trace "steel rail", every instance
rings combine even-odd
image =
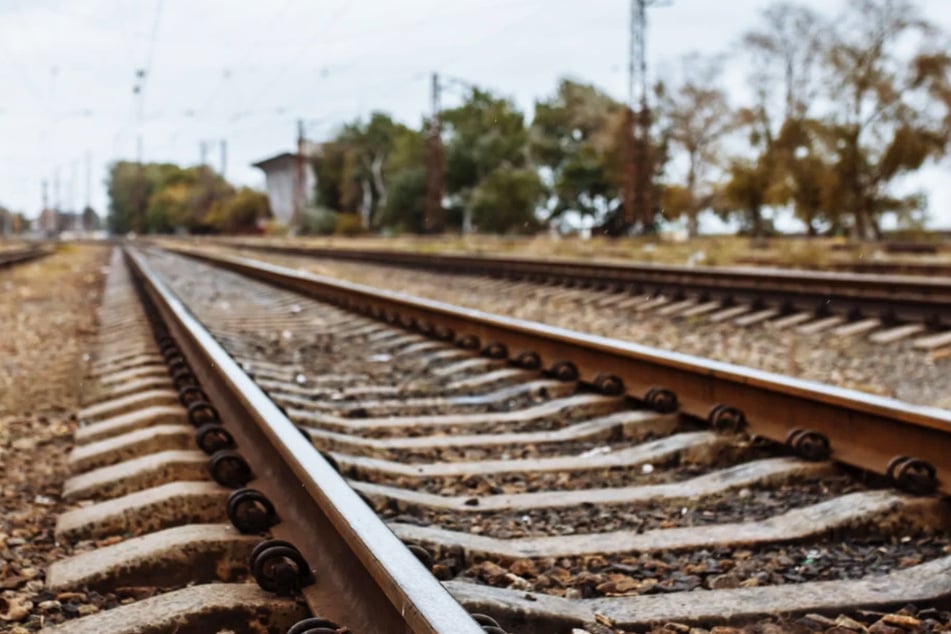
[[[0,268],[8,267],[50,255],[54,250],[34,245],[29,247],[0,251]]]
[[[800,311],[821,315],[834,314],[851,317],[880,317],[887,321],[923,321],[934,326],[951,326],[951,277],[824,272],[746,267],[699,267],[578,261],[559,258],[541,259],[537,258],[414,253],[392,250],[300,247],[260,244],[248,241],[221,241],[222,244],[266,252],[394,265],[444,272],[491,275],[603,288],[616,287],[651,294],[668,294],[676,298],[695,296],[706,301],[717,300],[729,305],[742,302],[760,306],[774,306],[787,312]]]
[[[188,361],[255,474],[250,486],[264,493],[275,505],[282,522],[270,528],[274,538],[293,542],[314,571],[315,583],[304,588],[303,594],[315,614],[346,624],[356,632],[379,633],[485,634],[481,628],[350,487],[294,425],[238,365],[152,270],[142,255],[134,250],[126,250],[128,263]]]
[[[788,444],[798,432],[811,432],[827,443],[832,459],[877,473],[891,474],[901,458],[919,460],[935,489],[951,494],[951,411],[909,404],[892,399],[626,342],[459,307],[299,271],[243,257],[212,253],[181,246],[171,246],[166,249],[287,289],[420,331],[456,341],[457,345],[480,349],[486,354],[503,354],[514,361],[530,353],[551,371],[557,362],[569,362],[581,381],[604,385],[605,376],[616,381],[627,395],[650,402],[659,392],[683,414],[715,422],[725,406],[731,408],[730,417],[756,435]]]

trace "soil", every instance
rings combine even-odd
[[[55,518],[67,508],[60,497],[61,486],[68,473],[65,463],[77,423],[72,414],[79,406],[85,367],[84,353],[92,348],[96,325],[96,312],[102,285],[102,268],[109,253],[104,247],[62,247],[51,256],[1,271],[0,333],[0,474],[0,631],[20,634],[37,630],[71,616],[97,611],[111,599],[79,593],[53,595],[44,589],[45,570],[50,563],[71,553],[66,547],[54,541]]]

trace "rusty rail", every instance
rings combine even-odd
[[[818,316],[835,314],[852,318],[877,317],[886,322],[922,321],[933,326],[951,326],[951,277],[895,275],[729,267],[701,267],[595,262],[554,258],[541,259],[535,258],[412,253],[392,250],[300,247],[259,244],[247,241],[230,241],[223,244],[265,252],[403,266],[411,268],[466,274],[480,274],[596,288],[614,288],[654,295],[669,295],[676,299],[692,296],[704,301],[718,300],[727,305],[739,303],[776,307],[785,312],[812,312]]]
[[[500,316],[315,275],[241,257],[213,254],[179,246],[170,250],[282,287],[476,350],[486,355],[507,357],[514,365],[543,369],[561,378],[578,378],[608,393],[625,393],[662,411],[673,411],[709,421],[715,428],[744,428],[753,434],[786,444],[813,458],[826,457],[891,477],[899,486],[922,493],[934,489],[951,494],[951,411],[922,406],[677,353]]]
[[[134,251],[126,251],[134,275],[144,289],[236,441],[240,451],[256,477],[252,485],[275,504],[282,521],[271,528],[272,537],[294,544],[314,572],[314,583],[303,588],[303,595],[316,615],[351,624],[354,631],[387,633],[480,634],[482,629],[371,510],[332,467],[151,270],[142,256]]]
[[[37,245],[32,245],[27,247],[0,251],[0,268],[8,267],[49,255],[54,251]]]

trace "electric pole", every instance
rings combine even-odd
[[[91,154],[89,150],[87,150],[84,157],[85,167],[85,208],[91,208]]]
[[[300,227],[305,205],[305,127],[303,119],[299,119],[297,123],[297,151],[295,159],[294,200],[294,205],[293,214],[291,220],[291,229],[293,231]]]
[[[53,205],[54,211],[58,213],[61,208],[61,200],[60,177],[60,167],[56,166],[54,170],[54,200]]]
[[[207,164],[207,155],[208,143],[202,139],[199,143],[200,157],[200,161],[199,166],[204,168]]]
[[[135,217],[131,219],[129,228],[133,231],[144,231],[146,227],[145,219],[147,203],[147,187],[144,166],[144,144],[143,137],[144,115],[144,91],[146,78],[146,69],[137,69],[135,75],[136,80],[133,89],[134,98],[136,102],[136,123],[137,127],[136,150],[136,179],[134,191],[135,209]]]
[[[227,163],[227,141],[223,139],[219,141],[220,157],[220,174],[223,179],[225,178]]]
[[[660,4],[659,0],[630,0],[630,43],[628,59],[629,89],[624,135],[625,163],[623,201],[623,226],[626,231],[639,224],[643,233],[653,231],[654,219],[652,194],[653,172],[650,132],[651,124],[651,115],[648,104],[648,86],[646,52],[647,17],[646,8]]]
[[[424,204],[424,216],[423,229],[424,233],[435,233],[443,231],[445,223],[442,202],[444,190],[444,155],[441,137],[440,104],[440,95],[441,87],[438,73],[433,73],[431,88],[431,118],[427,142],[426,171],[426,194]]]

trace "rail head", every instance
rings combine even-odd
[[[232,430],[258,477],[251,485],[267,493],[280,511],[282,522],[271,529],[275,537],[294,541],[313,569],[318,568],[316,588],[305,588],[304,596],[316,611],[343,613],[341,621],[366,626],[362,631],[393,633],[480,634],[484,631],[425,568],[289,420],[149,267],[142,254],[133,249],[125,250],[134,273],[157,308],[216,407],[236,426]]]
[[[7,249],[0,251],[0,268],[27,262],[36,259],[50,255],[54,252],[53,248],[33,244],[22,248]]]
[[[938,490],[951,494],[951,411],[912,404],[888,398],[687,355],[464,308],[335,279],[246,258],[175,246],[170,250],[327,301],[335,302],[357,310],[389,317],[391,321],[442,327],[452,333],[457,343],[503,343],[511,360],[523,353],[534,353],[546,368],[559,361],[570,361],[579,379],[596,385],[599,376],[611,375],[619,379],[628,395],[650,402],[651,389],[672,392],[680,412],[713,422],[715,407],[726,406],[739,413],[750,432],[780,442],[788,442],[793,432],[816,431],[828,441],[834,459],[875,472],[886,474],[897,457],[917,458],[934,469]]]

